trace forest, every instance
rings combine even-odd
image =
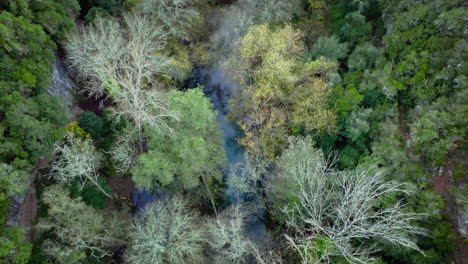
[[[468,2],[457,0],[0,0],[0,264],[232,264],[467,264],[468,251]]]

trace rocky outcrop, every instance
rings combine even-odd
[[[73,91],[75,87],[74,83],[71,79],[66,69],[62,60],[55,52],[56,61],[53,68],[52,85],[48,91],[50,95],[57,96],[63,96],[68,106],[71,106],[73,103]]]

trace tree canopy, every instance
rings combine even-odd
[[[168,95],[168,110],[179,118],[170,122],[169,126],[177,132],[161,134],[156,130],[146,129],[145,134],[148,139],[148,151],[139,156],[138,161],[133,171],[133,179],[139,186],[151,189],[165,188],[185,190],[191,190],[204,185],[210,186],[215,183],[221,181],[222,173],[222,168],[225,158],[220,131],[216,121],[216,113],[212,109],[212,105],[204,95],[201,88],[196,88],[185,92],[173,91]]]

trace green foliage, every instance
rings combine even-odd
[[[114,140],[114,133],[121,130],[124,125],[125,121],[115,122],[109,117],[109,112],[105,111],[103,117],[96,116],[93,112],[86,111],[80,115],[78,120],[79,124],[85,131],[89,133],[96,142],[97,147],[104,150],[109,150]]]
[[[3,163],[0,163],[0,202],[8,201],[11,196],[22,193],[26,189],[26,184],[29,174],[25,171],[18,169],[16,169],[11,165]],[[0,224],[4,223],[0,220]]]
[[[109,18],[111,15],[108,11],[102,8],[98,7],[94,7],[90,9],[84,18],[84,20],[86,24],[90,24],[94,23],[94,20],[98,18]]]
[[[323,235],[319,234],[318,234],[312,242],[312,247],[308,250],[312,251],[307,253],[310,254],[316,255],[317,260],[318,259],[322,259],[325,255],[328,252],[333,250],[333,244],[332,239]]]
[[[350,56],[348,62],[348,67],[350,71],[354,71],[358,70],[362,71],[368,69],[372,69],[374,66],[377,59],[383,54],[383,50],[377,48],[371,44],[366,42],[366,43],[359,45],[355,48],[353,52]]]
[[[88,205],[92,206],[94,208],[99,209],[103,209],[106,201],[109,198],[93,184],[87,184],[84,186],[80,186],[79,180],[75,180],[69,187],[71,197],[74,198],[81,197],[84,202]],[[108,185],[103,177],[98,177],[98,183],[107,193],[111,193],[111,187]]]
[[[0,76],[0,131],[1,158],[10,161],[16,158],[33,161],[48,153],[53,144],[60,136],[60,129],[64,124],[66,111],[62,107],[60,98],[43,95],[50,83],[54,58],[51,49],[54,45],[38,25],[32,24],[23,17],[15,17],[4,10],[0,15],[0,32],[1,38],[0,45],[1,71],[10,73]]]
[[[69,33],[75,31],[75,24],[73,20],[78,14],[80,8],[77,0],[45,0],[37,1],[38,0],[30,2],[30,7],[34,14],[33,22],[42,25],[44,29],[55,41],[63,41]]]
[[[284,23],[290,21],[294,16],[299,15],[303,12],[303,2],[300,0],[292,0],[288,1],[274,0],[241,0],[239,5],[249,11],[253,12],[253,14],[257,23],[262,23],[275,24]]]
[[[340,37],[343,41],[353,43],[359,42],[368,39],[369,35],[371,32],[372,28],[370,23],[366,22],[366,18],[358,11],[347,14],[345,17],[345,22],[339,31]]]
[[[2,97],[15,91],[24,96],[30,96],[35,95],[46,90],[50,84],[52,73],[52,67],[55,60],[52,50],[56,46],[45,33],[39,25],[33,24],[23,17],[17,17],[3,10],[0,14],[0,51],[2,62],[0,68],[3,73],[9,73],[0,75],[0,86],[1,84],[0,94]]]
[[[27,264],[31,253],[32,245],[24,241],[23,230],[19,227],[9,227],[4,230],[0,230],[0,264]]]
[[[9,9],[15,16],[24,16],[33,22],[33,23],[41,25],[48,34],[56,41],[64,40],[68,33],[75,31],[75,25],[73,20],[78,14],[80,10],[80,6],[77,0],[34,0],[30,1],[22,0],[17,1],[15,0],[7,0],[9,3]]]
[[[221,55],[230,54],[226,70],[238,84],[231,98],[231,116],[244,132],[240,141],[252,156],[242,171],[244,189],[242,195],[256,194],[268,208],[274,220],[288,226],[287,235],[296,256],[283,262],[296,263],[299,257],[305,262],[351,263],[354,253],[378,245],[379,251],[369,255],[369,262],[396,264],[449,263],[456,246],[454,228],[443,214],[444,199],[432,191],[434,172],[443,166],[453,172],[454,181],[463,181],[464,174],[454,157],[466,157],[461,146],[466,145],[467,123],[467,9],[463,0],[428,1],[424,0],[309,0],[307,15],[303,11],[305,0],[255,0],[221,1],[155,0],[82,0],[81,15],[90,26],[70,40],[68,54],[70,60],[87,82],[88,91],[95,94],[109,94],[113,100],[113,114],[127,118],[131,123],[122,131],[123,122],[115,123],[106,112],[102,117],[86,111],[67,129],[88,143],[111,153],[119,172],[131,172],[136,185],[154,190],[164,189],[204,198],[217,190],[225,160],[220,132],[216,124],[216,114],[200,89],[169,93],[169,101],[161,92],[161,87],[182,86],[192,70],[192,58],[209,64]],[[0,188],[0,263],[27,263],[32,246],[24,241],[20,228],[5,228],[6,212],[11,196],[21,193],[34,164],[51,153],[51,148],[63,135],[66,112],[60,99],[46,94],[51,82],[55,45],[75,29],[74,19],[81,10],[77,0],[0,0]],[[109,193],[110,188],[101,177],[96,177],[97,185],[72,182],[67,190],[58,185],[46,189],[41,202],[39,230],[46,231],[34,247],[32,263],[95,263],[125,244],[129,216],[101,211],[107,198],[96,186]],[[186,203],[174,200],[150,206],[135,222],[133,242],[128,251],[129,260],[136,263],[205,263],[201,244],[212,247],[207,251],[222,263],[244,259],[251,247],[241,234],[243,217],[228,209],[221,213],[207,234],[214,240],[206,241],[199,227],[201,221]],[[348,219],[357,219],[372,212],[390,209],[397,201],[407,205],[403,213],[410,217],[412,230],[397,231],[393,239],[404,237],[400,242],[420,251],[397,246],[382,235],[393,228],[378,228],[380,236],[354,236],[352,224],[336,236],[322,230],[340,226],[343,217],[367,199],[340,199],[346,195],[362,195],[368,182],[380,184],[375,189],[399,186],[403,183],[414,191],[413,195],[385,194]],[[323,156],[311,141],[286,141],[289,135],[311,135],[325,152]],[[193,43],[195,28],[201,24],[201,31],[208,34],[216,30],[211,39],[212,51],[208,46],[207,35],[198,36],[203,42]],[[466,209],[466,188],[452,190],[461,205]],[[215,18],[202,23],[201,6],[213,8],[205,16]],[[324,157],[337,154],[339,161],[330,165]],[[381,167],[385,173],[374,173],[363,168]],[[406,236],[413,231],[419,234],[422,227],[428,236]],[[413,213],[425,215],[424,219],[411,218]],[[312,203],[325,200],[323,209]],[[405,220],[391,215],[386,221]],[[121,21],[110,19],[111,15],[125,18]],[[359,229],[363,232],[373,231],[367,226]],[[49,260],[41,259],[41,250]],[[303,179],[314,179],[301,185]],[[328,214],[318,220],[314,216]],[[368,222],[378,224],[380,218]]]
[[[344,87],[340,85],[333,88],[331,98],[331,104],[334,108],[339,118],[340,122],[343,122],[348,116],[351,112],[358,109],[361,102],[364,98],[359,92],[354,85],[348,85]]]
[[[169,75],[173,77],[174,81],[177,86],[180,86],[189,79],[191,73],[193,69],[193,65],[192,65],[190,56],[187,47],[183,45],[183,43],[172,40],[169,44],[170,55],[175,58],[171,61],[171,65]]]
[[[121,10],[123,5],[126,0],[83,0],[79,2],[81,5],[83,10],[87,12],[86,16],[87,14],[88,16],[90,11],[91,12],[93,8],[98,8],[104,10],[110,14],[116,14]]]
[[[417,150],[422,154],[432,160],[436,166],[442,165],[445,156],[449,150],[454,148],[456,141],[460,139],[460,135],[454,131],[449,130],[456,124],[451,119],[451,115],[447,112],[421,108],[422,109],[417,109],[419,116],[412,125],[411,130],[411,136],[413,140],[413,143]]]
[[[49,154],[50,149],[53,145],[62,135],[60,128],[63,127],[65,119],[65,112],[60,103],[60,98],[56,98],[45,95],[29,98],[25,98],[14,92],[12,95],[3,97],[6,106],[4,118],[1,123],[8,128],[8,133],[9,137],[5,143],[7,145],[13,142],[16,144],[14,152],[9,152],[9,147],[5,148],[1,156],[6,158],[16,157],[33,161],[37,160],[41,157]]]
[[[222,146],[222,139],[216,121],[216,114],[212,109],[212,105],[204,95],[201,88],[196,88],[185,92],[171,91],[168,100],[168,110],[176,115],[178,120],[170,121],[169,125],[175,132],[163,134],[149,127],[144,131],[148,139],[148,152],[144,153],[138,158],[138,162],[133,171],[133,179],[138,186],[154,189],[164,187],[176,190],[192,190],[205,184],[211,186],[216,182],[220,182],[222,175],[221,167],[224,163],[225,157]]]
[[[321,56],[327,57],[332,60],[342,59],[347,55],[348,47],[347,43],[340,43],[338,38],[335,36],[325,37],[320,37],[317,41],[312,47],[310,51],[307,55],[307,60],[319,58]]]

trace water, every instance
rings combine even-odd
[[[165,192],[163,192],[153,193],[145,189],[141,188],[136,188],[132,193],[132,201],[134,208],[135,212],[138,213],[149,203],[151,203],[158,200],[166,200],[170,197],[169,193]]]
[[[226,177],[236,177],[229,173],[229,168],[236,164],[244,161],[245,157],[245,150],[237,141],[241,133],[234,121],[227,119],[229,112],[229,99],[233,90],[237,88],[230,79],[222,74],[219,70],[211,70],[195,69],[192,74],[192,78],[188,81],[187,88],[195,88],[199,84],[203,86],[205,94],[211,101],[217,114],[217,121],[222,132],[224,141],[224,147],[227,159],[227,164],[225,170]],[[265,217],[266,213],[264,209],[258,209],[255,215],[248,217],[246,224],[245,233],[247,237],[254,241],[263,242],[266,234]],[[132,195],[132,200],[136,210],[137,211],[141,210],[145,205],[158,199],[167,199],[168,194],[156,194],[140,189],[136,189]],[[229,186],[226,186],[225,192],[227,200],[226,206],[237,202],[233,195],[229,195]]]
[[[227,160],[227,165],[225,171],[227,177],[235,177],[239,175],[229,173],[229,168],[245,160],[245,149],[238,143],[237,139],[241,136],[241,132],[235,122],[227,118],[229,111],[229,99],[236,86],[228,77],[224,75],[218,70],[211,70],[203,74],[203,72],[196,72],[189,84],[189,88],[196,87],[199,82],[204,88],[205,94],[211,101],[217,114],[217,121],[223,133],[224,144]],[[265,209],[260,207],[257,211],[255,215],[250,216],[246,219],[245,234],[249,239],[261,243],[265,241],[266,229],[266,213]],[[230,186],[226,186],[225,193],[229,204],[233,204],[238,202],[234,195],[229,192]],[[257,203],[258,197],[250,197],[249,200]],[[246,199],[241,197],[240,200]]]

